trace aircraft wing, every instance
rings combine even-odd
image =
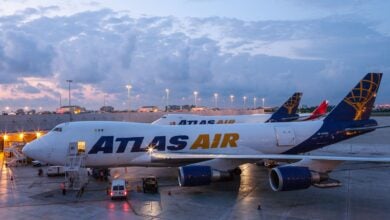
[[[296,160],[309,159],[313,160],[334,161],[354,161],[377,162],[390,162],[390,156],[386,157],[370,156],[335,156],[325,155],[327,156],[319,155],[298,155],[276,154],[269,154],[247,155],[241,155],[219,154],[204,154],[172,153],[152,153],[151,156],[152,161],[155,160],[175,161],[176,160],[198,160],[221,159],[249,160],[259,160],[263,159],[280,160]]]

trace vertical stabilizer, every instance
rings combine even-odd
[[[304,119],[305,121],[308,120],[313,120],[318,118],[326,114],[328,106],[328,102],[329,101],[326,100],[322,101],[320,105],[314,110],[308,118]]]
[[[272,115],[266,122],[284,122],[291,121],[295,120],[299,118],[299,115],[296,113],[301,99],[302,93],[298,92],[296,92],[274,113]]]
[[[345,97],[328,115],[323,121],[351,121],[365,120],[369,119],[376,97],[377,92],[382,78],[382,73],[368,73]]]

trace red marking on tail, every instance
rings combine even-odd
[[[325,114],[326,114],[328,106],[328,101],[326,100],[324,100],[312,113],[307,119],[304,120],[313,120],[318,118]]]

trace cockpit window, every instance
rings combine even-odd
[[[62,132],[62,127],[57,127],[53,129],[53,131],[58,132]]]

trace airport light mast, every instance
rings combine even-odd
[[[246,108],[246,104],[247,96],[243,96],[243,103],[244,107],[243,105],[244,109]]]
[[[130,114],[131,110],[130,101],[130,91],[132,88],[133,87],[129,84],[126,85],[127,90],[128,94],[127,92],[128,100],[128,121],[130,121]]]
[[[256,104],[257,98],[255,96],[253,99],[253,108],[256,109]]]
[[[231,108],[233,108],[234,96],[235,95],[230,95]]]
[[[167,88],[165,89],[166,95],[166,111],[168,111],[169,101],[169,94],[170,90]]]
[[[218,108],[218,93],[214,93],[215,109],[216,108]]]
[[[264,110],[265,104],[265,98],[262,98],[262,107]]]
[[[68,97],[69,113],[70,121],[72,121],[72,115],[71,100],[71,82],[72,84],[73,80],[66,80],[67,83],[68,81]]]
[[[194,96],[194,104],[196,108],[197,105],[197,99],[198,91],[195,91],[193,92]]]

